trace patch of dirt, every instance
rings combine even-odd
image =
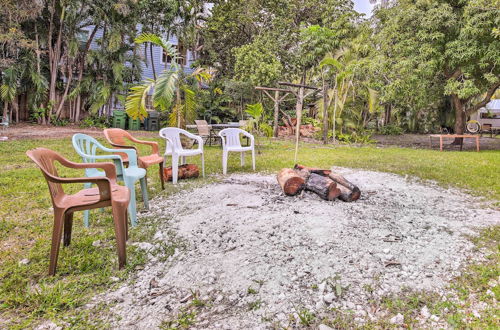
[[[404,134],[395,136],[387,135],[374,135],[372,139],[376,141],[377,146],[402,147],[410,148],[429,149],[431,148],[429,142],[429,135],[421,134]],[[486,135],[480,138],[480,150],[500,150],[500,138],[492,138]],[[475,139],[464,139],[463,148],[464,151],[476,151]],[[460,151],[460,145],[452,145],[453,139],[445,139],[443,145],[444,150]],[[432,138],[432,149],[439,150],[439,138]]]
[[[97,128],[82,128],[77,125],[70,125],[61,127],[57,126],[51,126],[20,123],[21,124],[12,125],[4,131],[0,131],[0,136],[7,136],[9,139],[3,142],[7,142],[10,140],[36,139],[59,138],[70,137],[76,133],[82,133],[90,135],[94,137],[105,137],[102,133],[103,129]],[[133,131],[134,136],[157,137],[158,133],[157,132],[139,131]]]
[[[167,199],[157,198],[151,202],[151,210],[144,218],[166,218],[152,242],[143,242],[138,245],[149,251],[149,261],[133,280],[115,291],[98,296],[93,303],[117,303],[111,309],[110,324],[115,328],[144,329],[157,328],[164,320],[170,320],[173,325],[187,322],[197,328],[251,329],[299,325],[299,315],[306,310],[319,316],[329,308],[353,311],[358,320],[379,318],[378,312],[372,309],[370,301],[398,292],[406,288],[442,292],[466,263],[483,259],[466,236],[476,235],[478,228],[500,223],[500,212],[482,207],[477,200],[456,190],[442,188],[408,178],[378,172],[338,169],[343,174],[362,189],[362,198],[355,203],[325,202],[309,192],[297,197],[284,197],[274,177],[254,174],[231,176],[220,182],[180,193]],[[164,261],[156,251],[172,238],[172,233],[185,243],[170,257]]]

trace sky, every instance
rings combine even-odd
[[[369,0],[354,0],[355,6],[354,4],[354,9],[359,12],[361,13],[365,13],[369,18],[371,15],[371,11],[374,5],[370,4]]]

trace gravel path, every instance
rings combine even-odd
[[[408,288],[417,290],[442,291],[450,280],[459,274],[464,263],[481,258],[466,236],[475,234],[478,228],[500,223],[500,212],[481,208],[476,199],[455,190],[439,188],[435,185],[385,173],[339,169],[346,177],[362,189],[362,198],[354,203],[326,202],[310,192],[297,197],[287,197],[282,194],[274,176],[265,176],[254,174],[229,176],[222,182],[183,192],[167,199],[154,199],[147,217],[168,218],[156,234],[154,242],[140,243],[140,247],[151,250],[150,261],[134,280],[117,290],[98,297],[97,301],[115,302],[110,320],[114,328],[157,328],[163,320],[186,318],[200,328],[251,329],[293,324],[298,312],[305,310],[317,313],[331,307],[354,311],[358,318],[376,317],[368,301]],[[154,250],[172,237],[172,233],[186,244],[165,261]],[[194,306],[198,306],[196,315],[185,314]]]

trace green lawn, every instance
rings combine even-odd
[[[76,328],[105,327],[95,316],[78,310],[93,294],[118,284],[145,261],[145,255],[129,245],[128,250],[128,264],[125,270],[118,271],[110,212],[93,211],[90,229],[83,228],[80,214],[76,214],[72,245],[68,248],[61,249],[57,276],[47,277],[52,220],[51,205],[46,184],[40,172],[25,154],[26,150],[41,146],[58,151],[72,160],[79,161],[73,149],[69,138],[57,139],[12,141],[0,143],[0,256],[0,328],[22,328],[31,327],[44,319],[51,319]],[[299,163],[310,166],[328,168],[333,165],[374,170],[414,176],[428,180],[433,180],[442,185],[463,188],[475,195],[484,197],[498,207],[500,200],[500,151],[464,152],[444,152],[414,149],[339,146],[335,147],[310,144],[303,144],[299,153]],[[462,292],[485,292],[485,282],[500,275],[498,264],[500,260],[498,254],[500,230],[492,229],[484,233],[481,243],[493,250],[492,258],[482,265],[471,267],[464,278],[456,282]],[[257,157],[257,170],[272,173],[283,167],[292,167],[294,150],[291,142],[270,142],[262,140]],[[206,170],[208,175],[222,172],[220,147],[206,147]],[[146,241],[154,232],[154,220],[152,224],[131,229],[131,241]],[[149,178],[150,196],[161,194],[167,196],[180,188],[168,184],[165,192],[160,192],[156,169]],[[473,327],[495,327],[498,323],[498,309],[493,309],[491,317],[472,323]],[[451,325],[463,326],[460,308],[447,306]],[[230,157],[229,172],[250,171],[249,160],[244,168],[240,168],[237,154]],[[201,185],[213,179],[194,179],[190,185]],[[398,297],[403,305],[411,309],[413,305]],[[75,171],[61,171],[66,176],[75,175]],[[384,308],[394,308],[394,304],[386,303]],[[175,241],[165,249],[173,250]],[[193,157],[193,162],[199,163],[199,157]],[[339,322],[348,322],[339,315]],[[28,264],[18,263],[27,258]],[[464,304],[472,303],[465,298]],[[497,286],[495,293],[500,297]],[[81,189],[76,186],[68,189]]]

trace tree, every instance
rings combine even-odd
[[[393,63],[386,90],[393,89],[393,94],[398,93],[408,100],[412,98],[415,102],[407,102],[409,106],[424,108],[437,103],[443,96],[450,96],[453,105],[455,120],[455,133],[464,133],[465,118],[485,105],[500,86],[500,39],[495,36],[495,28],[500,24],[500,18],[497,0],[487,0],[471,1],[461,0],[419,1],[401,0],[392,5],[378,10],[375,15],[379,28],[377,37],[386,60]]]
[[[274,85],[281,75],[283,67],[277,56],[278,51],[271,35],[262,35],[257,37],[250,43],[233,49],[235,56],[235,67],[234,69],[236,78],[241,81],[246,81],[251,83],[255,86],[270,86]]]

